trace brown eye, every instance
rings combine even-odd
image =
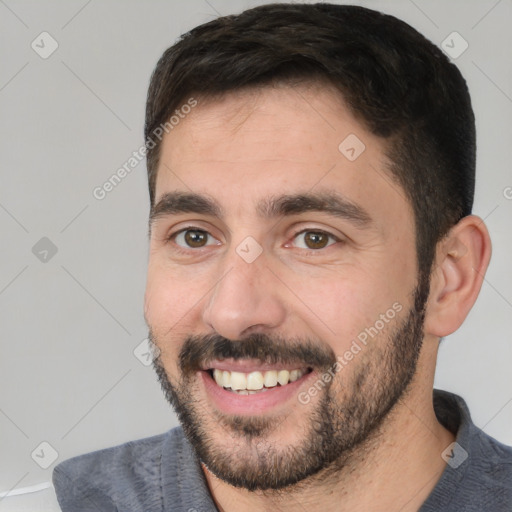
[[[203,230],[193,229],[186,229],[181,231],[174,235],[174,239],[176,244],[181,247],[186,248],[201,248],[209,245],[209,237],[213,238],[209,233]]]
[[[327,244],[329,240],[327,235],[323,233],[309,232],[305,234],[304,239],[307,246],[312,249],[317,249],[324,248]]]
[[[205,245],[207,241],[207,233],[200,231],[185,231],[185,240],[187,244],[191,247],[201,247]]]
[[[301,248],[306,249],[315,250],[322,249],[336,242],[337,240],[334,236],[322,231],[304,231],[298,234],[294,237],[297,241],[296,245]]]

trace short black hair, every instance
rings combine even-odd
[[[414,210],[418,267],[424,278],[430,275],[437,242],[463,217],[471,213],[474,195],[476,148],[475,121],[466,82],[457,68],[437,47],[409,25],[395,17],[362,7],[321,3],[315,4],[275,3],[256,7],[235,15],[221,17],[192,29],[162,55],[152,75],[146,104],[145,137],[148,142],[155,129],[168,121],[179,106],[192,96],[208,98],[247,88],[264,87],[277,83],[322,82],[334,85],[358,120],[372,133],[386,140],[387,155],[390,161],[390,175],[400,186]],[[151,206],[154,206],[156,175],[159,160],[160,140],[147,149],[147,165]]]

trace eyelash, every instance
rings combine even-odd
[[[175,243],[174,240],[179,234],[189,231],[197,231],[205,233],[210,236],[212,236],[209,232],[204,229],[193,226],[188,226],[169,235],[166,239],[166,243],[174,242],[174,250],[179,253],[188,254],[192,252],[196,252],[207,247],[207,246],[196,249],[192,248],[187,249]],[[293,240],[303,233],[311,232],[326,235],[337,243],[343,241],[331,233],[320,229],[305,228],[293,234],[292,239]],[[308,249],[300,248],[304,251],[311,253],[317,253],[335,244],[330,244],[320,249]]]

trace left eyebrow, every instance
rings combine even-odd
[[[360,229],[372,227],[373,221],[368,212],[361,206],[336,193],[330,192],[318,192],[299,194],[275,196],[260,201],[257,206],[257,212],[261,217],[270,219],[313,212],[319,212],[341,218],[353,224]],[[150,226],[160,217],[185,213],[193,213],[215,217],[223,219],[225,214],[222,208],[213,198],[199,194],[174,191],[164,194],[156,204],[151,209],[149,221]]]
[[[271,218],[301,214],[314,211],[328,214],[340,218],[349,222],[362,229],[371,227],[372,223],[372,219],[368,212],[361,206],[336,193],[330,192],[310,193],[290,195],[285,195],[274,197],[261,201],[258,205],[258,212],[264,217]]]

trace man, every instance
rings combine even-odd
[[[54,481],[62,510],[183,511],[354,510],[375,511],[504,511],[512,508],[512,450],[486,435],[473,424],[463,398],[432,389],[439,340],[459,328],[476,300],[490,258],[491,246],[485,223],[471,213],[474,189],[475,127],[466,81],[439,49],[398,19],[357,6],[270,4],[196,27],[162,55],[150,82],[145,127],[150,198],[150,252],[144,313],[155,349],[154,369],[183,426],[167,433],[72,459],[56,467]]]

